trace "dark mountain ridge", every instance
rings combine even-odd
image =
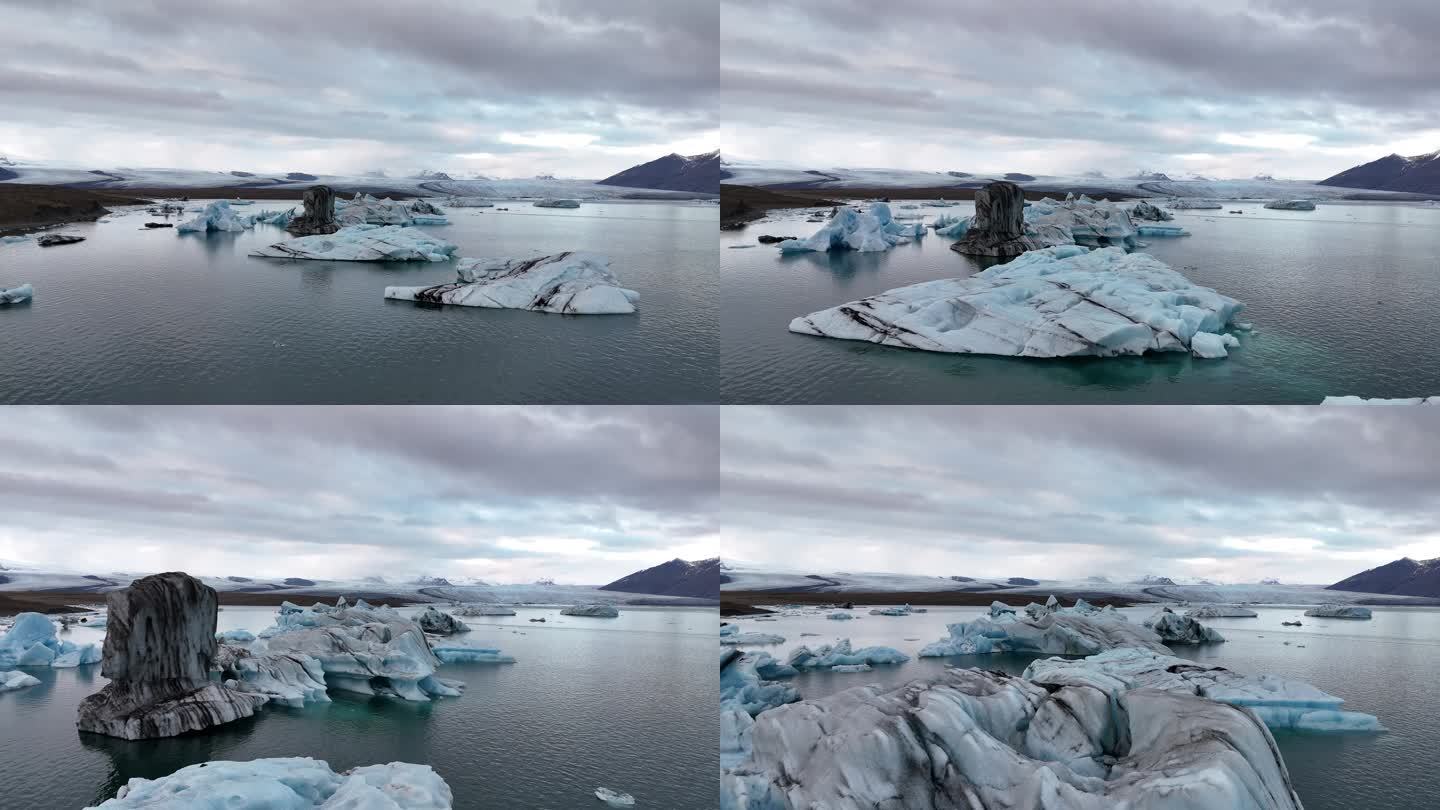
[[[717,599],[719,595],[720,577],[720,561],[718,557],[697,561],[674,560],[636,572],[601,587],[600,589],[633,593]]]

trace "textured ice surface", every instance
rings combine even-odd
[[[494,207],[494,203],[485,199],[476,197],[470,197],[452,196],[445,199],[445,205],[450,207],[473,208],[485,208]]]
[[[446,663],[515,663],[515,659],[511,656],[503,654],[500,649],[491,647],[482,647],[459,643],[446,642],[433,645],[432,650],[436,657]]]
[[[1091,246],[1113,246],[1132,248],[1136,246],[1136,228],[1127,211],[1122,207],[1104,200],[1093,200],[1083,195],[1076,197],[1069,195],[1064,201],[1047,198],[1027,204],[1023,210],[1026,235],[1043,245],[1054,246],[1076,244]]]
[[[509,258],[461,259],[456,282],[426,287],[386,287],[385,298],[490,308],[506,308],[569,314],[629,314],[635,312],[639,293],[620,287],[618,279],[609,268],[610,258],[599,254],[578,252],[561,253],[522,260]]]
[[[1232,605],[1206,605],[1187,610],[1185,616],[1197,619],[1222,618],[1233,618],[1237,617],[1250,618],[1258,617],[1258,613],[1250,609]]]
[[[441,262],[453,259],[457,247],[415,228],[400,226],[351,225],[331,234],[305,236],[277,243],[251,252],[250,256],[259,257],[338,261],[420,261]]]
[[[186,222],[176,225],[177,232],[203,232],[217,231],[224,232],[240,232],[252,227],[253,223],[249,217],[240,216],[231,209],[231,201],[220,200],[208,203],[200,215]]]
[[[301,706],[308,702],[329,702],[323,668],[318,659],[299,653],[255,653],[242,647],[226,645],[220,647],[216,659],[228,687],[241,691],[265,696],[271,700],[295,707]]]
[[[727,645],[781,644],[785,642],[785,637],[780,635],[755,632],[740,633],[734,624],[721,628],[720,645]]]
[[[749,755],[749,731],[753,723],[752,718],[767,710],[800,699],[795,687],[773,680],[798,675],[798,670],[778,662],[766,653],[743,653],[727,648],[720,653],[720,754],[722,767],[735,764]]]
[[[1361,606],[1328,604],[1305,611],[1306,616],[1330,618],[1355,619],[1372,619],[1371,609]]]
[[[465,605],[452,610],[452,614],[458,616],[512,616],[517,615],[515,610],[505,606],[484,604]]]
[[[38,685],[42,682],[33,676],[17,670],[0,671],[0,693],[16,690],[32,686]]]
[[[1033,357],[1112,356],[1160,351],[1191,351],[1204,356],[1223,356],[1233,337],[1220,334],[1244,307],[1240,302],[1194,283],[1145,253],[1126,254],[1120,247],[1091,250],[1077,246],[1065,246],[1027,252],[1011,261],[966,278],[942,279],[898,288],[792,320],[789,328],[792,332],[940,352],[973,353]]]
[[[873,685],[849,689],[825,698],[784,705],[760,713],[746,730],[742,745],[722,755],[721,810],[870,810],[883,807],[893,810],[1114,810],[1298,810],[1300,805],[1270,731],[1248,711],[1191,694],[1124,687],[1118,681],[1098,686],[1082,682],[1053,688],[1000,672],[950,668],[942,676],[888,689]]]
[[[13,667],[38,667],[42,666],[69,667],[100,662],[101,652],[96,644],[78,645],[72,642],[60,640],[56,635],[54,624],[47,616],[37,613],[27,612],[16,615],[11,627],[0,636],[0,670],[7,670]]]
[[[992,617],[947,625],[949,636],[926,646],[918,653],[922,657],[938,657],[954,655],[1011,652],[1070,655],[1089,655],[1121,647],[1138,647],[1161,653],[1168,653],[1158,634],[1146,627],[1133,625],[1112,608],[1098,609],[1086,603],[1070,608],[1053,609],[1033,604],[1024,618],[1003,610],[1004,605],[992,605]]]
[[[231,629],[217,632],[216,637],[217,641],[222,643],[245,644],[255,641],[256,637],[254,633],[242,628],[240,629]]]
[[[1218,203],[1208,200],[1192,199],[1180,199],[1170,201],[1168,204],[1170,208],[1178,210],[1205,210],[1220,209],[1223,207]]]
[[[1225,641],[1224,637],[1215,630],[1205,627],[1193,617],[1176,613],[1166,606],[1144,621],[1144,626],[1153,629],[1165,644],[1189,644],[1216,643]]]
[[[1173,215],[1149,202],[1142,201],[1133,206],[1129,212],[1132,220],[1140,221],[1161,222],[1173,220]]]
[[[620,792],[604,787],[597,787],[594,792],[597,799],[612,807],[632,807],[636,804],[634,798],[629,794]]]
[[[0,288],[0,305],[11,304],[27,301],[32,299],[34,293],[32,284],[26,283],[13,288]]]
[[[895,221],[888,205],[882,202],[870,203],[868,211],[862,212],[852,207],[841,207],[825,226],[806,239],[785,240],[777,245],[782,253],[790,253],[841,250],[853,250],[861,252],[880,252],[924,234],[924,227],[920,223],[905,225]]]
[[[103,655],[101,647],[93,642],[61,653],[50,663],[53,668],[69,668],[83,665],[101,663]],[[73,646],[68,642],[64,642],[69,646]]]
[[[1145,237],[1181,237],[1190,235],[1191,234],[1182,227],[1177,225],[1139,225],[1136,229],[1137,235]]]
[[[1386,399],[1382,398],[1364,398],[1357,396],[1328,396],[1323,399],[1322,404],[1329,405],[1385,405],[1440,404],[1440,396]]]
[[[255,213],[251,218],[254,223],[260,223],[273,225],[284,227],[288,225],[294,216],[295,212],[294,207],[286,210],[274,211],[266,210]]]
[[[599,604],[569,606],[560,611],[561,615],[583,617],[606,618],[618,618],[618,611],[613,605]]]
[[[842,611],[839,611],[828,614],[826,618],[830,620],[837,620],[842,621],[855,619],[853,615],[847,612]]]
[[[119,790],[116,797],[98,806],[107,810],[141,809],[162,810],[449,810],[454,799],[446,782],[428,765],[393,763],[360,767],[339,774],[331,770],[326,762],[309,758],[271,758],[242,762],[214,761],[192,765],[158,779],[133,778]]]
[[[1285,210],[1292,210],[1311,211],[1315,210],[1316,206],[1312,200],[1302,199],[1295,199],[1291,200],[1276,200],[1265,203],[1264,208],[1268,209]]]
[[[1330,695],[1303,681],[1272,675],[1246,675],[1220,667],[1202,665],[1190,660],[1133,648],[1122,648],[1079,660],[1053,658],[1032,662],[1023,675],[1037,683],[1053,686],[1088,685],[1114,696],[1129,689],[1154,689],[1192,694],[1250,709],[1271,728],[1310,732],[1383,731],[1376,716],[1341,710],[1343,699]]]
[[[900,664],[910,660],[909,656],[891,647],[873,646],[852,650],[849,639],[843,639],[832,645],[823,645],[812,649],[806,646],[798,647],[789,654],[787,664],[797,670],[820,669],[828,669],[841,665],[878,664]]]
[[[569,199],[543,199],[534,203],[534,207],[551,208],[576,208],[580,207],[580,201]]]
[[[440,635],[452,635],[468,631],[469,627],[449,614],[432,607],[427,607],[415,620],[426,633]]]

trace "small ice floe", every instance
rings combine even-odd
[[[499,648],[481,647],[458,643],[439,643],[432,646],[432,651],[436,657],[447,664],[468,663],[484,663],[511,664],[516,663],[514,657],[503,654]]]
[[[242,628],[221,631],[216,633],[217,642],[223,643],[242,644],[247,644],[256,641],[255,634]]]
[[[444,204],[449,207],[490,208],[494,208],[494,203],[478,197],[468,197],[452,196],[445,199]]]
[[[580,201],[569,199],[553,199],[547,198],[533,203],[534,207],[551,208],[562,208],[571,209],[580,207]]]
[[[593,792],[597,799],[612,807],[633,807],[635,804],[635,799],[630,794],[618,792],[604,787],[599,787]]]
[[[47,234],[38,237],[36,241],[39,246],[45,247],[72,244],[85,241],[85,237],[78,236],[71,234]]]
[[[601,618],[618,618],[619,612],[613,605],[593,603],[594,604],[576,605],[561,609],[560,614],[566,616]]]
[[[0,693],[11,691],[41,684],[38,678],[17,670],[0,671]]]
[[[252,251],[249,255],[253,257],[332,261],[375,262],[386,261],[418,261],[443,262],[453,259],[457,246],[431,236],[417,229],[401,226],[351,225],[331,234],[305,236],[281,242]]]
[[[0,236],[0,244],[6,244],[23,242],[28,241],[31,237],[28,235],[11,235],[7,236]]]
[[[1188,199],[1177,199],[1172,201],[1168,204],[1170,208],[1177,210],[1209,210],[1213,209],[1217,210],[1223,208],[1220,204],[1216,202],[1208,200]]]
[[[912,610],[908,604],[907,605],[897,606],[869,610],[870,615],[885,616],[906,616],[911,615]]]
[[[0,288],[0,305],[13,304],[32,300],[34,292],[31,284],[26,283],[16,287],[7,289],[5,288]]]
[[[1369,608],[1351,605],[1327,604],[1305,611],[1305,616],[1328,618],[1351,619],[1367,620],[1372,618],[1372,614]]]
[[[214,231],[221,232],[241,232],[253,226],[250,218],[241,216],[231,210],[231,205],[240,203],[240,201],[226,201],[222,200],[208,203],[201,214],[191,220],[179,224],[176,228],[177,232],[186,233],[193,232],[202,233]]]
[[[909,656],[891,647],[877,646],[864,647],[857,650],[852,649],[849,639],[843,639],[833,645],[822,645],[813,649],[805,646],[798,647],[789,654],[787,664],[797,670],[828,669],[835,671],[861,671],[859,670],[834,670],[838,666],[845,666],[881,664],[901,664],[910,660]]]
[[[258,759],[247,761],[213,761],[190,765],[160,779],[131,778],[114,797],[93,810],[118,810],[167,807],[223,807],[229,810],[268,810],[279,806],[292,810],[345,807],[372,810],[404,807],[419,810],[449,810],[453,805],[453,793],[445,781],[428,765],[397,762],[359,767],[336,774],[325,761],[299,757]]]
[[[844,611],[839,611],[828,614],[826,618],[830,620],[851,620],[855,618],[852,614]]]
[[[830,670],[837,673],[844,673],[865,672],[872,671],[872,667],[867,664],[838,664],[831,667]]]
[[[386,287],[384,297],[390,299],[489,308],[504,308],[566,314],[632,314],[640,293],[619,286],[619,280],[610,269],[610,258],[599,254],[578,252],[563,252],[524,260],[505,258],[481,259],[462,259],[457,269],[458,281],[426,287]]]
[[[1295,199],[1293,200],[1277,200],[1265,203],[1264,208],[1278,210],[1289,210],[1312,211],[1316,209],[1316,205],[1313,201],[1305,199]]]
[[[1115,356],[1186,350],[1200,357],[1224,357],[1239,339],[1223,332],[1245,305],[1210,288],[1199,286],[1146,253],[1127,253],[1116,247],[1091,250],[1075,245],[1029,251],[1009,262],[968,277],[936,280],[902,287],[794,319],[789,326],[791,332],[929,351],[1031,357]]]

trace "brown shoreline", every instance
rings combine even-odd
[[[0,183],[0,236],[27,233],[66,224],[96,220],[112,212],[105,206],[141,205],[152,202],[132,192],[5,183]]]

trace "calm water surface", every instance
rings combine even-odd
[[[1225,644],[1171,648],[1180,656],[1246,673],[1268,673],[1301,679],[1346,700],[1345,708],[1377,715],[1388,733],[1336,735],[1275,733],[1289,772],[1306,810],[1430,807],[1440,791],[1440,772],[1435,767],[1435,747],[1440,738],[1440,692],[1433,675],[1440,670],[1440,608],[1373,608],[1373,620],[1363,621],[1303,617],[1304,608],[1257,607],[1258,618],[1204,620],[1227,637]],[[920,648],[947,635],[945,624],[977,618],[987,609],[930,607],[928,613],[902,617],[870,616],[867,608],[854,611],[858,619],[842,623],[819,616],[787,617],[774,622],[738,621],[744,631],[775,633],[787,637],[784,644],[744,649],[763,649],[780,658],[801,643],[812,646],[848,637],[855,646],[888,645],[912,655],[912,661],[899,666],[877,666],[868,673],[805,672],[793,681],[803,698],[822,697],[851,687],[873,683],[895,685],[941,673],[946,666],[979,667],[1020,674],[1034,657],[1015,655],[957,656],[943,659],[914,657]],[[1141,621],[1155,611],[1154,606],[1123,609],[1132,621]],[[1302,620],[1302,627],[1283,627],[1281,621]]]
[[[527,202],[501,203],[512,210],[446,209],[453,225],[421,228],[458,245],[463,257],[523,256],[577,249],[607,254],[621,283],[641,293],[638,315],[574,316],[463,307],[426,307],[382,298],[387,285],[429,285],[455,280],[454,262],[310,262],[249,258],[249,250],[289,238],[281,228],[264,225],[240,234],[178,235],[172,230],[145,230],[142,223],[160,218],[133,209],[100,223],[71,225],[62,230],[87,237],[84,243],[40,249],[33,241],[0,245],[0,288],[28,282],[36,288],[33,303],[0,308],[0,402],[289,403],[716,402],[717,314],[716,207],[685,203],[603,202],[571,210],[534,208]],[[291,203],[258,201],[243,212],[291,207]]]
[[[714,691],[715,609],[623,608],[617,620],[560,617],[558,608],[521,608],[514,617],[469,617],[469,642],[494,644],[518,659],[515,665],[458,664],[442,666],[440,675],[469,684],[462,697],[420,704],[330,692],[333,702],[300,708],[266,707],[256,716],[211,731],[162,740],[132,742],[77,732],[75,722],[78,701],[105,685],[98,665],[69,669],[28,668],[43,684],[0,696],[0,765],[6,791],[0,806],[39,810],[79,808],[108,798],[131,777],[157,778],[196,762],[290,756],[322,758],[335,770],[393,761],[428,763],[451,785],[457,808],[572,808],[598,805],[592,791],[601,785],[633,794],[639,808],[713,809],[718,791],[718,753]],[[219,629],[242,627],[255,632],[273,623],[275,608],[225,607],[219,615]],[[102,632],[78,627],[62,637],[81,643],[102,638]],[[546,617],[545,625],[526,621]]]
[[[923,352],[788,333],[792,318],[908,284],[973,274],[984,266],[948,249],[953,240],[932,235],[884,253],[806,254],[782,257],[774,246],[753,246],[757,235],[808,236],[822,225],[804,222],[805,213],[777,212],[776,219],[721,233],[721,388],[725,402],[893,403],[1317,403],[1325,396],[1407,397],[1440,394],[1440,364],[1429,359],[1440,338],[1440,318],[1430,303],[1440,298],[1440,209],[1396,204],[1321,204],[1312,212],[1265,210],[1261,203],[1229,203],[1221,211],[1177,211],[1175,221],[1194,235],[1178,239],[1152,238],[1144,249],[1199,284],[1212,287],[1247,304],[1242,319],[1254,322],[1257,331],[1225,360],[1198,360],[1180,352],[1135,358],[1043,360]],[[897,215],[971,214],[973,203],[948,208],[894,209]]]

